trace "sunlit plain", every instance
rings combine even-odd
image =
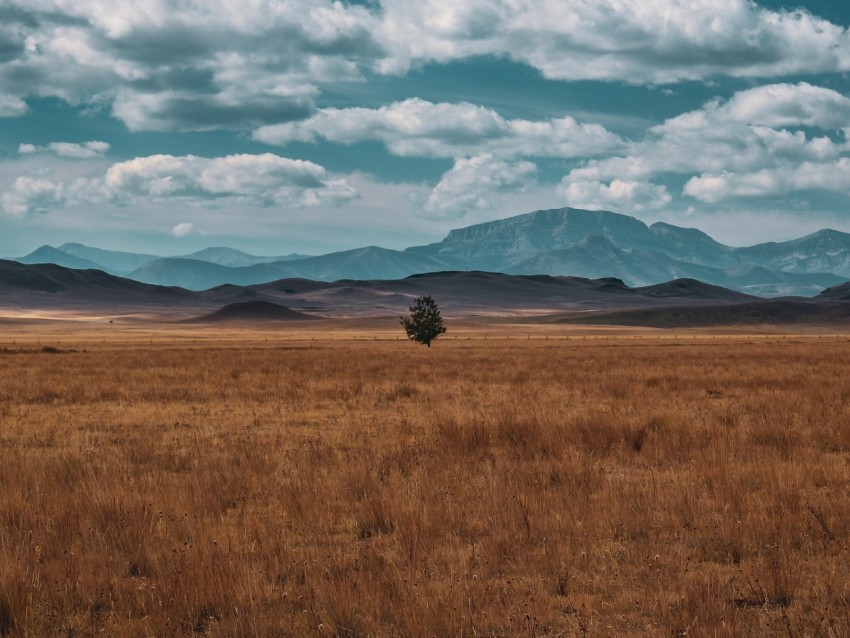
[[[427,349],[405,340],[388,322],[343,328],[204,328],[56,323],[4,325],[0,363],[0,635],[237,636],[315,635],[362,636],[746,635],[839,636],[850,634],[850,489],[850,336],[830,334],[724,334],[463,324]]]

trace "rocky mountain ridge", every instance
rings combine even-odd
[[[850,279],[850,234],[828,229],[786,242],[773,242],[738,248],[721,244],[702,231],[661,222],[648,225],[638,219],[613,212],[563,208],[534,212],[452,230],[442,241],[397,251],[373,246],[315,256],[294,255],[261,257],[224,247],[207,249],[177,258],[94,249],[77,244],[41,248],[17,261],[24,263],[53,263],[69,267],[94,267],[142,282],[201,290],[225,284],[252,285],[284,278],[303,278],[327,281],[346,279],[396,279],[419,273],[449,270],[478,270],[520,275],[543,274],[594,278],[615,276],[631,286],[647,286],[678,278],[690,278],[760,296],[812,295]]]

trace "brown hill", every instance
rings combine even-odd
[[[661,307],[562,315],[550,319],[557,323],[566,323],[590,325],[613,325],[670,328],[806,324],[811,325],[850,325],[850,303],[834,303],[788,300],[777,300],[722,305]]]
[[[206,323],[215,322],[240,322],[313,320],[319,317],[294,310],[290,308],[266,301],[255,300],[229,304],[213,312],[189,321]]]

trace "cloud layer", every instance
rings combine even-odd
[[[767,78],[798,74],[820,74],[850,71],[850,36],[845,29],[801,11],[775,12],[745,0],[514,0],[424,1],[388,0],[366,5],[319,0],[243,1],[142,0],[134,3],[99,0],[6,0],[0,8],[0,117],[15,117],[27,113],[26,98],[55,96],[69,103],[105,106],[132,131],[248,129],[305,119],[314,111],[314,100],[329,83],[356,81],[371,73],[404,73],[413,66],[488,56],[513,59],[536,69],[549,79],[655,84],[726,77]]]
[[[299,122],[263,127],[254,132],[254,138],[267,144],[284,145],[293,141],[313,142],[319,138],[346,144],[367,141],[381,141],[394,155],[422,157],[460,157],[485,153],[507,156],[517,155],[547,157],[586,157],[616,151],[624,146],[624,141],[598,124],[581,124],[571,117],[534,121],[519,119],[506,119],[493,110],[468,103],[432,103],[416,97],[378,108],[323,109],[309,119]]]
[[[38,146],[31,144],[20,144],[18,150],[21,155],[26,155],[38,153],[52,153],[62,157],[78,159],[91,159],[103,157],[110,150],[110,144],[100,141],[91,141],[82,143],[54,142],[44,146]]]
[[[647,201],[662,204],[669,199],[662,186],[650,180],[672,175],[686,176],[687,181],[681,194],[704,203],[714,204],[738,198],[767,197],[809,189],[821,189],[843,194],[850,188],[850,172],[846,155],[850,150],[850,98],[833,90],[805,83],[768,85],[739,92],[726,101],[712,100],[700,109],[682,114],[651,128],[642,139],[631,143],[627,153],[590,161],[570,172],[562,181],[562,190],[571,204],[577,205],[594,200],[610,202],[618,210],[640,210],[629,204],[635,193],[643,192]],[[623,184],[632,184],[631,189],[624,189]]]
[[[107,203],[123,206],[147,199],[213,205],[219,202],[233,200],[255,206],[268,207],[298,208],[325,205],[333,206],[357,197],[355,189],[343,179],[331,177],[323,167],[312,162],[288,159],[271,154],[256,155],[234,155],[212,159],[193,156],[153,155],[114,164],[102,175],[90,178],[79,178],[66,183],[20,176],[0,200],[7,213],[19,217],[33,213],[44,212],[66,205]]]
[[[506,161],[495,158],[492,154],[486,153],[469,158],[457,159],[452,169],[446,173],[432,190],[423,208],[424,212],[430,217],[460,217],[470,210],[485,208],[491,203],[492,198],[509,191],[523,191],[529,186],[537,169],[533,163],[526,161]]]
[[[434,0],[412,3],[402,0],[381,0],[384,14],[379,33],[391,54],[379,62],[389,71],[398,71],[421,60],[445,61],[479,55],[502,55],[533,66],[549,78],[563,80],[596,80],[659,84],[724,76],[741,77],[772,77],[797,73],[819,73],[846,70],[850,64],[850,51],[847,31],[802,11],[778,12],[763,9],[748,0],[554,0],[471,0],[463,3]]]

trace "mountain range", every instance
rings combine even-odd
[[[489,320],[534,323],[580,323],[651,326],[664,328],[733,325],[779,325],[783,324],[846,325],[850,317],[850,282],[833,287],[812,298],[764,299],[687,278],[643,287],[629,287],[616,278],[593,279],[542,275],[514,275],[475,271],[427,273],[394,280],[320,282],[303,279],[286,279],[249,286],[222,285],[202,292],[143,283],[91,269],[77,270],[51,264],[27,265],[0,259],[0,309],[13,311],[8,316],[0,312],[0,322],[80,316],[86,318],[209,323],[233,322],[253,325],[284,321],[339,320],[369,317],[370,325],[378,318],[394,322],[420,294],[434,294],[446,316]]]
[[[314,256],[296,254],[264,258],[229,248],[210,248],[188,255],[169,257],[105,250],[71,243],[56,247],[44,246],[17,261],[26,264],[51,263],[77,269],[96,269],[145,283],[204,290],[227,284],[245,286],[289,278],[301,278],[321,281],[397,279],[415,274],[445,271],[486,271],[517,275],[548,275],[581,277],[591,279],[614,277],[633,287],[648,286],[684,277],[758,296],[812,296],[850,279],[850,234],[827,229],[791,241],[764,243],[741,248],[724,245],[699,230],[659,222],[649,225],[632,217],[612,212],[565,208],[543,210],[453,230],[440,242],[396,251],[374,246]]]
[[[78,270],[50,264],[25,265],[14,261],[0,260],[0,308],[80,311],[87,310],[96,313],[141,313],[182,318],[236,304],[272,303],[298,311],[328,317],[375,315],[397,316],[406,311],[416,296],[430,294],[438,298],[442,309],[452,315],[536,314],[557,311],[580,311],[680,305],[732,304],[758,300],[754,297],[693,280],[681,280],[640,288],[633,288],[614,278],[594,279],[541,275],[527,276],[475,271],[452,271],[414,275],[396,280],[345,280],[326,282],[303,279],[285,279],[248,286],[226,284],[202,291],[143,283],[92,269]]]

